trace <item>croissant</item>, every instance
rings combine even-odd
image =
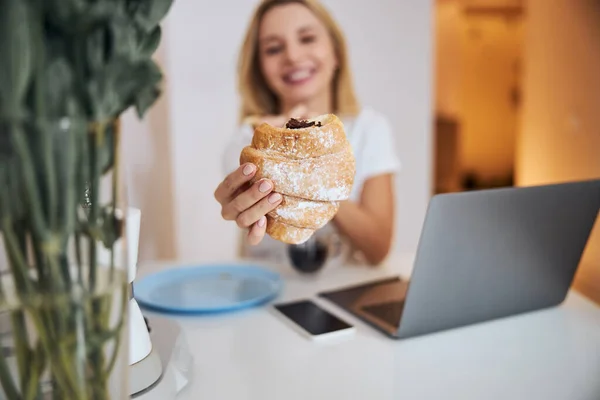
[[[274,185],[273,191],[281,194],[283,199],[279,206],[267,215],[267,234],[275,239],[288,244],[300,244],[306,242],[316,230],[320,229],[334,217],[339,208],[339,202],[348,199],[354,183],[355,171],[355,159],[341,120],[333,114],[326,114],[309,121],[290,119],[284,128],[275,127],[265,123],[256,126],[251,144],[243,149],[240,156],[240,163],[253,163],[258,167],[253,182],[265,178],[271,180]]]

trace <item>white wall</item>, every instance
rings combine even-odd
[[[600,177],[600,3],[596,0],[530,0],[528,4],[528,18],[526,24],[525,49],[524,102],[521,133],[518,144],[517,161],[517,185],[530,185]],[[583,258],[577,285],[600,302],[600,221],[598,221]]]
[[[233,0],[214,2],[179,0],[167,20],[163,60],[167,77],[167,98],[151,112],[147,122],[140,124],[129,116],[124,122],[127,131],[132,132],[126,151],[129,159],[136,163],[131,202],[142,207],[147,222],[142,239],[140,259],[179,257],[188,260],[226,260],[234,256],[238,235],[236,225],[221,220],[219,206],[213,198],[213,191],[221,179],[222,150],[235,128],[238,102],[235,87],[235,63],[242,36],[257,0]],[[357,88],[362,103],[374,107],[388,115],[395,129],[398,149],[405,169],[398,179],[398,221],[396,251],[415,250],[430,192],[431,182],[431,147],[432,15],[432,0],[377,0],[377,7],[361,0],[326,0],[325,5],[329,6],[347,34]],[[162,250],[158,251],[152,247],[164,242]]]
[[[171,120],[170,109],[170,86],[166,85],[164,93],[141,122],[133,110],[126,113],[122,119],[123,133],[123,148],[128,184],[128,201],[130,205],[141,208],[142,214],[139,255],[139,260],[168,260],[176,257],[176,233],[173,212],[175,206],[173,181]],[[157,62],[164,67],[166,54],[166,47],[164,41],[157,53]]]

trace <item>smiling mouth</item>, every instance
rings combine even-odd
[[[311,79],[314,75],[317,70],[313,68],[308,69],[299,69],[284,75],[283,80],[286,84],[291,85],[299,85],[305,83]]]

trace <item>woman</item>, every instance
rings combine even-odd
[[[265,215],[279,205],[282,197],[277,193],[271,193],[273,186],[269,181],[257,182],[250,187],[246,185],[257,171],[254,165],[237,165],[242,148],[250,143],[255,125],[261,121],[282,127],[290,117],[307,118],[332,112],[342,119],[356,158],[356,179],[350,199],[342,203],[331,224],[369,264],[376,265],[385,259],[391,247],[394,223],[394,202],[393,175],[400,169],[400,163],[395,153],[391,130],[387,120],[377,112],[359,106],[354,92],[344,37],[335,22],[321,4],[314,0],[264,0],[257,9],[246,34],[239,61],[239,89],[241,96],[241,129],[234,135],[226,156],[228,175],[215,191],[215,197],[222,207],[222,217],[227,220],[236,221],[240,228],[248,229],[247,243],[258,246],[265,234],[266,222]]]

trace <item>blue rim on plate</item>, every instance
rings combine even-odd
[[[134,297],[141,307],[162,312],[184,314],[208,314],[229,312],[258,306],[268,302],[276,297],[282,289],[282,280],[279,274],[265,269],[256,265],[240,264],[203,264],[205,265],[185,266],[173,268],[149,275],[134,282]]]

